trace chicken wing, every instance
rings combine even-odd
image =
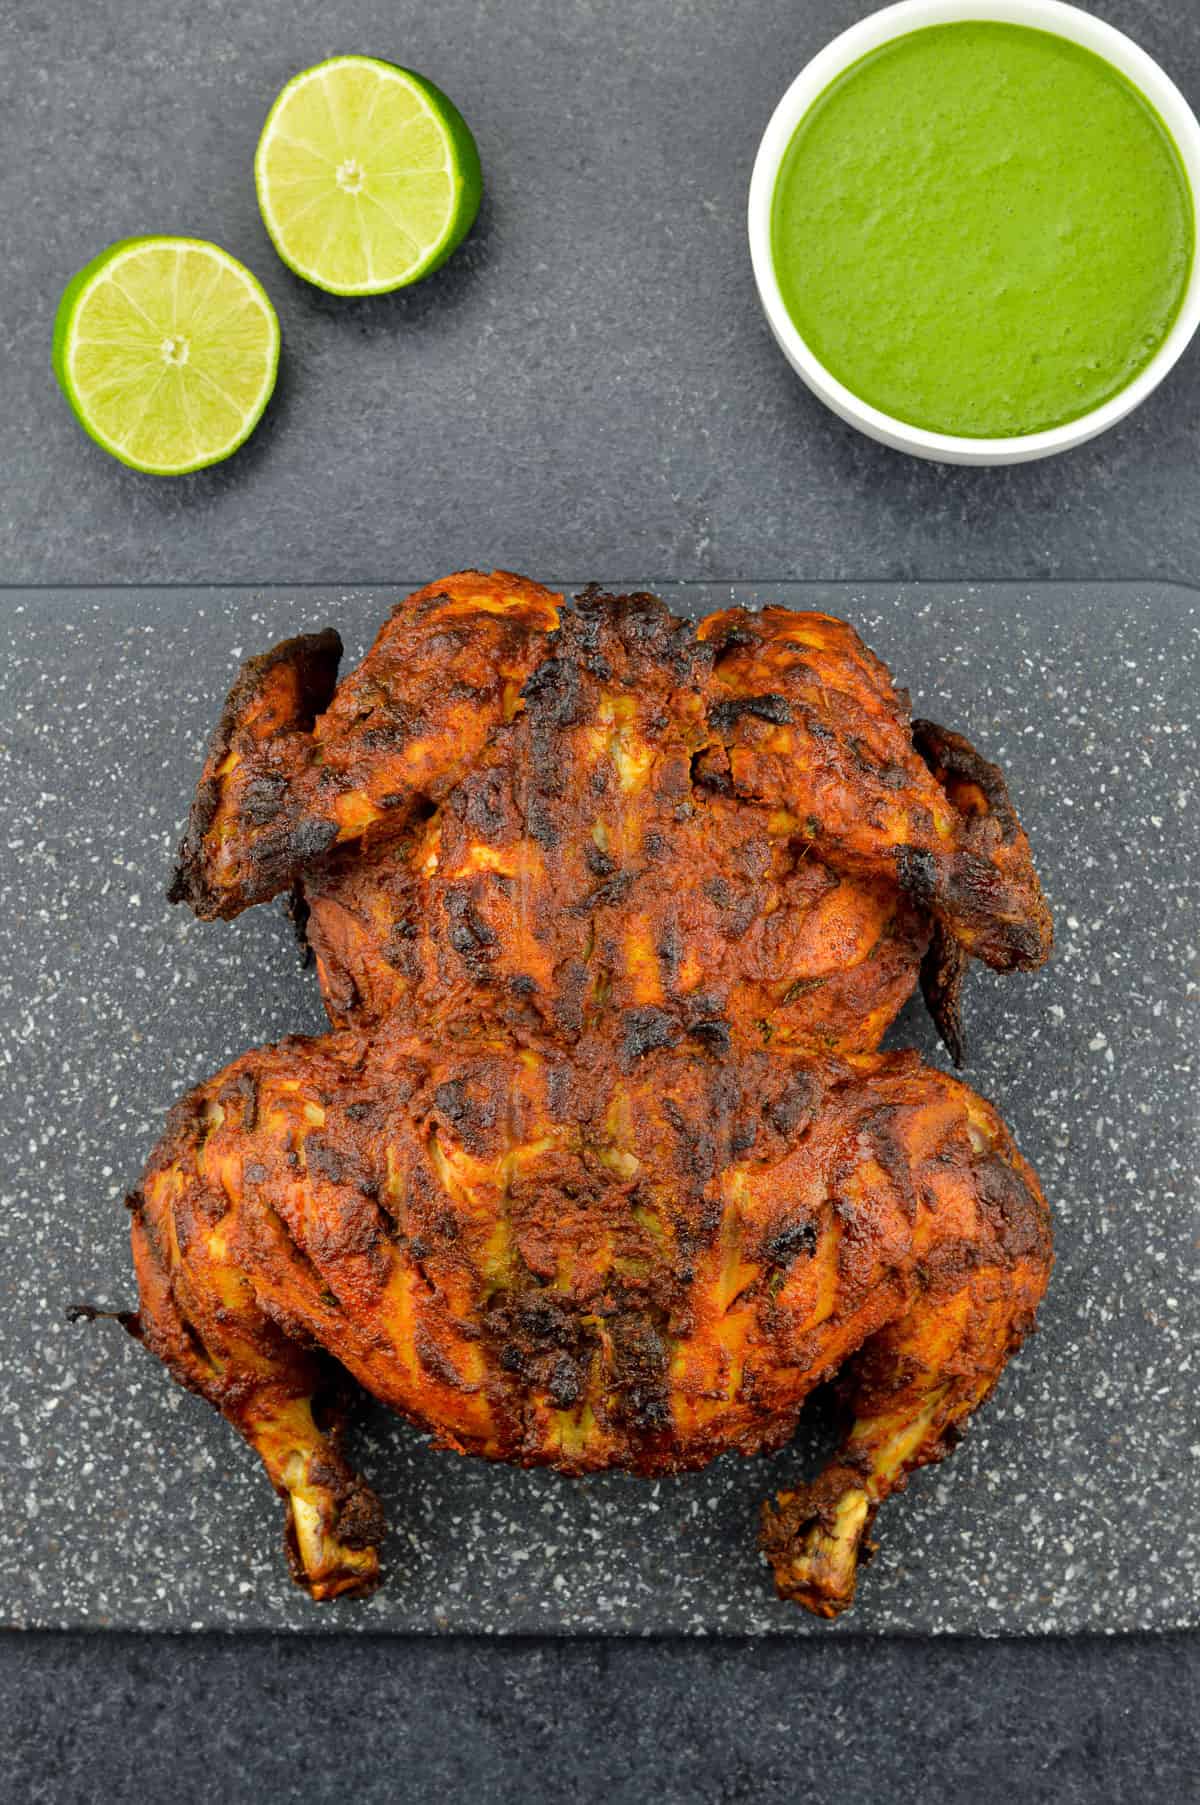
[[[957,995],[968,956],[1007,970],[1041,963],[1052,933],[1025,839],[996,769],[975,758],[987,782],[948,792],[945,747],[968,743],[931,727],[917,744],[899,693],[850,628],[828,616],[732,610],[692,628],[651,597],[586,593],[575,610],[523,579],[466,574],[420,592],[394,616],[324,714],[313,713],[332,676],[329,634],[293,641],[246,667],[213,740],[171,892],[206,916],[228,915],[299,882],[331,1020],[366,1027],[400,1010],[409,1026],[453,1016],[570,1036],[598,1018],[651,1021],[651,1034],[698,1033],[724,1045],[797,1044],[831,1052],[875,1048],[912,988],[932,934],[945,981],[925,989],[959,1056]]]

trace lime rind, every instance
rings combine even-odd
[[[246,441],[260,420],[276,384],[281,335],[274,308],[261,284],[242,263],[208,240],[170,236],[141,236],[122,239],[105,248],[70,279],[64,290],[55,317],[51,357],[53,372],[81,428],[103,449],[127,467],[149,475],[184,475],[224,461]],[[148,255],[174,254],[177,284],[179,260],[189,253],[213,263],[210,295],[224,276],[235,285],[231,292],[238,300],[255,302],[262,319],[253,322],[252,346],[240,352],[232,326],[236,310],[228,306],[219,319],[231,336],[223,361],[240,360],[249,383],[245,400],[226,393],[222,410],[231,418],[229,432],[197,446],[193,415],[187,403],[187,382],[180,382],[181,409],[193,439],[188,455],[147,457],[130,448],[131,429],[118,436],[98,419],[97,399],[134,396],[139,382],[149,386],[140,418],[132,423],[134,431],[144,423],[161,370],[146,353],[146,346],[124,341],[119,331],[107,338],[79,331],[107,285],[125,293],[115,280],[124,265],[127,278]],[[118,372],[105,383],[86,377],[79,367],[88,347],[103,347],[103,362]],[[199,361],[191,373],[216,390],[221,384]],[[200,318],[201,329],[211,332],[213,321]]]
[[[279,257],[293,273],[327,293],[347,297],[387,293],[422,280],[442,265],[464,239],[476,218],[482,194],[482,171],[475,138],[453,102],[430,80],[399,65],[364,56],[337,56],[297,73],[278,95],[264,124],[255,155],[255,180],[262,219]],[[404,261],[395,256],[385,269],[372,269],[372,232],[364,223],[363,205],[378,208],[374,226],[386,239],[407,238],[411,250]],[[336,139],[344,151],[347,131],[360,135],[371,159],[396,153],[405,159],[383,170],[360,169],[356,155],[335,162],[330,147]],[[337,88],[351,94],[354,83],[369,82],[375,89],[365,120],[340,121],[335,111]],[[300,248],[296,226],[302,214],[323,209],[331,222],[325,243],[315,255]],[[352,236],[367,266],[365,275],[355,280],[332,266],[340,259],[349,263],[345,241]],[[355,196],[353,235],[343,208],[340,218],[326,203],[338,201],[330,177]],[[425,127],[421,137],[408,136],[401,152],[394,117],[404,98],[411,103],[410,118],[399,127]],[[446,199],[431,221],[430,177],[445,176]],[[307,183],[312,191],[301,208],[283,206],[283,193]],[[300,122],[309,90],[313,101],[308,123],[316,127],[312,135],[283,130]],[[392,119],[378,117],[378,98],[387,89]],[[420,155],[437,158],[436,164],[414,160]]]

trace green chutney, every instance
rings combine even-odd
[[[786,309],[813,354],[853,394],[902,422],[950,435],[1002,438],[1037,432],[1074,420],[1119,393],[1151,360],[1169,333],[1187,288],[1194,248],[1192,193],[1170,131],[1147,99],[1111,63],[1069,40],[1028,27],[995,22],[968,22],[923,28],[879,47],[833,81],[801,121],[780,165],[772,206],[772,256]]]

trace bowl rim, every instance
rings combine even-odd
[[[800,71],[776,105],[758,147],[750,182],[747,221],[752,266],[761,303],[775,340],[805,384],[839,416],[882,443],[937,461],[973,464],[1016,463],[1046,456],[1078,446],[1125,418],[1149,396],[1179,360],[1200,324],[1200,123],[1181,91],[1156,61],[1116,27],[1062,0],[900,0],[864,17],[824,46]],[[797,126],[822,92],[855,61],[893,39],[927,26],[972,21],[1014,23],[1046,31],[1085,46],[1115,66],[1150,101],[1171,134],[1191,188],[1194,250],[1187,286],[1172,328],[1148,365],[1115,396],[1074,420],[1040,432],[1003,438],[977,438],[936,432],[907,423],[863,401],[833,375],[809,347],[785,307],[771,251],[771,211],[778,169]]]

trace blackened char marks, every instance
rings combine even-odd
[[[547,1377],[546,1388],[551,1402],[556,1408],[567,1409],[577,1403],[583,1392],[585,1380],[577,1361],[567,1354],[561,1353],[554,1357]]]
[[[252,1070],[243,1069],[217,1092],[217,1101],[226,1109],[240,1106],[241,1126],[244,1133],[253,1135],[258,1125],[259,1093],[258,1081]]]
[[[916,903],[925,909],[932,906],[938,894],[938,866],[934,854],[924,849],[907,845],[897,845],[894,854],[900,888]]]
[[[632,1312],[614,1317],[609,1325],[611,1353],[610,1375],[614,1391],[614,1413],[631,1429],[650,1434],[670,1430],[672,1419],[667,1377],[668,1351],[664,1339],[645,1314]]]
[[[591,981],[588,965],[582,959],[572,958],[563,962],[555,975],[556,985],[552,1008],[554,1022],[562,1033],[570,1037],[577,1037],[583,1025],[584,1003]]]
[[[241,800],[242,812],[252,825],[261,826],[268,824],[278,815],[284,804],[288,787],[286,777],[280,774],[264,773],[251,779],[244,788]]]
[[[775,693],[755,695],[731,698],[712,705],[708,711],[708,720],[712,729],[719,734],[730,733],[742,719],[747,716],[776,725],[792,724],[793,716],[791,706],[783,695]]]
[[[1047,1209],[1035,1191],[1010,1161],[997,1153],[974,1167],[974,1178],[981,1209],[987,1219],[1009,1264],[1022,1259],[1048,1260],[1051,1247],[1051,1235]]]
[[[556,1408],[570,1408],[586,1390],[587,1370],[599,1342],[593,1326],[583,1321],[577,1304],[562,1293],[540,1290],[499,1292],[483,1316],[483,1335],[495,1346],[498,1365],[527,1392],[545,1392]]]
[[[413,1349],[422,1368],[435,1381],[457,1391],[465,1391],[471,1389],[447,1354],[423,1325],[418,1324],[413,1333]]]
[[[434,1092],[434,1103],[438,1114],[472,1155],[482,1156],[488,1149],[490,1131],[495,1127],[498,1110],[497,1098],[478,1086],[469,1086],[462,1078],[453,1078],[438,1084]]]
[[[818,1227],[814,1220],[808,1218],[785,1223],[768,1236],[763,1245],[763,1257],[772,1264],[786,1269],[799,1257],[812,1257],[816,1253],[819,1237]]]
[[[696,1188],[701,1188],[713,1178],[717,1168],[718,1152],[716,1140],[706,1125],[697,1121],[684,1110],[674,1098],[668,1095],[661,1099],[661,1111],[677,1137],[677,1158],[680,1168],[685,1172]]]
[[[799,1068],[790,1072],[783,1086],[767,1103],[765,1111],[770,1126],[787,1141],[798,1138],[810,1125],[823,1099],[823,1087],[814,1073]]]
[[[637,872],[617,872],[582,898],[572,908],[572,914],[587,914],[597,907],[616,906],[624,900],[639,875]]]
[[[299,867],[318,859],[334,845],[338,837],[338,828],[336,822],[311,818],[299,822],[292,830],[287,843],[287,851],[294,867]]]
[[[560,652],[555,656],[546,658],[527,679],[522,694],[526,703],[529,720],[547,727],[566,728],[583,719],[581,673],[578,664],[569,656]]]
[[[760,917],[762,908],[762,892],[759,886],[741,881],[731,882],[726,876],[717,876],[706,882],[705,893],[717,908],[722,912],[721,931],[726,940],[741,940]]]
[[[381,956],[385,963],[408,977],[416,977],[421,970],[418,943],[418,931],[416,923],[406,916],[399,916],[391,925],[381,949]]]
[[[449,919],[448,939],[452,948],[468,966],[475,966],[495,959],[498,951],[497,936],[479,913],[469,891],[465,887],[459,886],[448,891],[445,902],[446,912]]]
[[[509,779],[506,771],[492,768],[466,775],[452,795],[450,805],[472,833],[487,841],[495,842],[517,829],[509,787]]]
[[[1021,829],[1000,768],[986,760],[964,736],[924,718],[912,722],[913,745],[928,767],[945,787],[953,802],[965,812],[977,812],[981,801],[1007,843],[1013,841]],[[979,800],[972,801],[969,786],[979,792]]]
[[[273,724],[276,731],[310,732],[318,714],[327,707],[334,694],[343,646],[338,632],[329,627],[317,633],[292,637],[244,664],[228,696],[208,747],[203,775],[197,787],[166,896],[171,903],[186,902],[201,918],[212,918],[226,900],[212,887],[205,869],[205,839],[221,801],[222,783],[216,774],[227,759],[273,672],[283,665],[290,668],[295,678],[295,695],[290,719]],[[252,775],[248,788],[253,792],[250,825],[263,825],[279,816],[283,800],[275,774]]]
[[[860,1135],[871,1150],[877,1163],[895,1188],[907,1221],[913,1223],[917,1215],[918,1200],[912,1172],[912,1157],[901,1132],[906,1113],[903,1105],[883,1104],[865,1113],[860,1120]]]
[[[1022,969],[1034,969],[1044,961],[1049,952],[1051,933],[1043,910],[1030,919],[1014,920],[1005,911],[1011,907],[1010,886],[1004,874],[990,859],[963,848],[955,857],[939,901],[952,920],[960,918],[966,921],[1003,921],[1007,963]]]
[[[731,1031],[728,1021],[720,1017],[695,1019],[688,1023],[686,1031],[688,1038],[698,1043],[715,1056],[722,1057],[728,1054],[731,1048]]]
[[[961,1068],[965,1057],[965,1042],[962,1014],[962,995],[969,964],[969,955],[940,922],[935,920],[931,939],[920,968],[921,990],[930,1015],[955,1066]]]
[[[585,863],[590,873],[597,878],[605,879],[614,875],[617,870],[616,862],[609,854],[596,845],[594,841],[588,840],[584,847],[584,855]]]
[[[556,656],[546,659],[529,677],[522,692],[526,704],[528,768],[522,788],[527,831],[544,849],[558,845],[560,830],[551,804],[565,795],[571,768],[564,733],[583,716],[581,672],[577,663],[564,649]]]
[[[626,1009],[623,1019],[622,1057],[627,1066],[657,1049],[671,1047],[679,1036],[680,1027],[675,1017],[665,1009],[653,1006]]]
[[[82,1322],[91,1323],[102,1320],[112,1320],[117,1322],[135,1339],[141,1339],[141,1320],[137,1312],[112,1310],[86,1302],[77,1302],[66,1306],[64,1313],[65,1319],[71,1326]]]
[[[387,1526],[383,1508],[373,1491],[357,1475],[352,1475],[350,1481],[338,1495],[337,1535],[339,1539],[346,1547],[357,1550],[376,1546],[385,1538]]]
[[[655,666],[677,683],[691,682],[711,668],[711,651],[697,640],[694,623],[674,617],[660,598],[646,591],[619,595],[607,593],[592,585],[578,595],[576,617],[586,644],[604,648],[604,661],[613,674],[635,684]]]

